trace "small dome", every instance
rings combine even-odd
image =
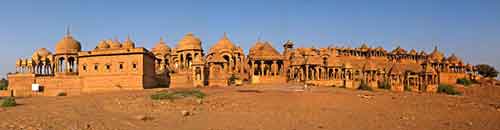
[[[212,51],[216,51],[225,49],[232,50],[236,48],[234,44],[230,41],[225,32],[224,35],[214,46],[211,46],[213,47],[209,50]]]
[[[111,40],[110,47],[110,48],[115,49],[121,48],[122,45],[121,44],[117,38],[116,40],[112,41]]]
[[[201,40],[195,36],[191,33],[189,33],[185,35],[179,42],[177,46],[177,49],[182,51],[183,50],[202,50],[201,44]]]
[[[368,49],[369,48],[367,44],[365,43],[364,43],[359,47],[362,49]]]
[[[123,48],[132,49],[130,48],[135,48],[135,44],[130,38],[130,36],[128,36],[126,40],[124,42],[122,46]]]
[[[47,57],[53,54],[48,50],[45,48],[40,48],[36,50],[32,56],[32,57],[34,60],[38,60],[42,58],[49,58]]]
[[[423,56],[427,55],[427,54],[423,49],[419,54],[419,55],[423,55]]]
[[[453,53],[453,54],[445,60],[448,61],[448,63],[457,64],[462,62],[460,58],[459,58]]]
[[[399,46],[398,47],[391,51],[391,53],[396,54],[406,54],[407,52],[407,51]]]
[[[41,49],[37,49],[36,52],[37,53],[42,57],[45,57],[51,55],[53,54],[47,49],[45,48],[39,48]]]
[[[160,38],[160,41],[156,44],[154,48],[152,48],[153,53],[156,55],[164,55],[170,53],[171,49],[164,41],[163,38]]]
[[[431,54],[429,54],[429,60],[436,61],[442,61],[444,58],[444,54],[438,51],[438,50],[437,46],[436,46]]]
[[[417,51],[414,49],[413,49],[408,53],[411,55],[417,55]]]
[[[56,44],[55,51],[55,52],[59,54],[62,53],[76,53],[80,51],[81,51],[81,46],[80,42],[76,40],[71,36],[69,32],[68,33],[68,34]]]
[[[101,40],[97,46],[98,49],[106,49],[110,48],[110,44],[109,46],[108,41]]]

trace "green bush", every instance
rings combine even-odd
[[[456,90],[455,89],[452,85],[444,84],[440,84],[438,87],[438,93],[445,93],[451,95],[461,95],[461,93]]]
[[[379,84],[378,88],[383,89],[390,89],[391,87],[389,83],[389,82],[384,80],[383,82],[379,83]]]
[[[8,86],[8,81],[4,79],[3,79],[1,80],[0,81],[0,90],[7,90]]]
[[[367,81],[362,81],[358,88],[360,90],[372,91],[372,88],[365,82]]]
[[[151,99],[156,100],[171,100],[183,98],[190,97],[194,97],[200,99],[204,99],[202,98],[206,97],[206,94],[198,90],[184,90],[180,91],[166,92],[161,92],[151,95]]]
[[[460,84],[461,84],[465,86],[469,86],[474,83],[470,80],[466,78],[460,78],[456,80],[458,81],[455,83]]]
[[[17,105],[16,100],[15,102],[15,98],[11,97],[6,97],[8,98],[3,99],[1,106],[4,107],[13,107]]]

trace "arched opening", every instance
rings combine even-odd
[[[69,59],[68,57],[68,66],[69,64],[68,68],[69,72],[76,72],[76,67],[75,69],[76,65],[76,62],[74,57],[70,57]]]
[[[191,53],[188,53],[186,56],[186,61],[188,68],[191,68],[193,57]]]
[[[57,72],[64,72],[65,68],[66,68],[64,62],[65,64],[65,58],[64,57],[60,57],[58,60],[58,63]]]
[[[226,62],[226,64],[223,64],[223,69],[227,70],[231,69],[229,68],[230,64],[233,64],[231,63],[230,62],[230,57],[227,55],[223,55],[223,58]]]

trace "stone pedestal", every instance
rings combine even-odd
[[[209,82],[208,86],[211,87],[227,87],[228,85],[228,81],[226,80],[211,80],[207,81]]]
[[[420,90],[419,91],[419,86],[415,85],[416,86],[411,86],[411,91],[414,92],[419,92]]]
[[[426,90],[426,92],[436,93],[438,88],[438,85],[427,85]]]
[[[354,85],[354,81],[350,80],[346,80],[345,82],[344,80],[344,86],[349,89],[358,89],[356,88],[359,87]]]
[[[398,92],[403,92],[404,90],[404,86],[402,85],[391,85],[391,91]]]
[[[378,83],[375,81],[370,81],[372,82],[368,82],[369,87],[371,87],[373,89],[378,89]]]

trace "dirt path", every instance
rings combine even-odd
[[[217,88],[201,89],[208,95],[201,105],[194,99],[184,99],[171,101],[153,101],[148,97],[157,90],[118,92],[66,97],[41,97],[17,99],[20,106],[0,109],[0,129],[67,130],[163,130],[167,129],[184,130],[315,130],[350,129],[355,130],[364,129],[387,130],[397,129],[406,130],[422,130],[426,129],[445,130],[500,130],[500,88],[496,87],[468,89],[466,96],[450,96],[438,94],[399,93],[385,92],[367,92],[335,88],[317,88],[310,91],[295,91],[298,87],[285,87],[254,89],[246,88],[237,89],[231,88]],[[189,116],[183,116],[180,111],[188,111],[193,114]]]

